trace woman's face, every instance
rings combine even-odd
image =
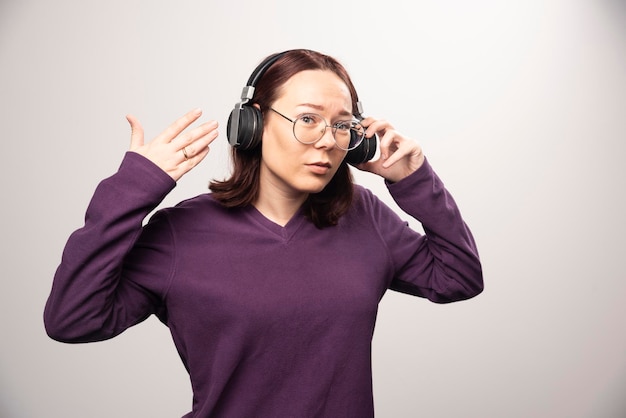
[[[311,193],[319,192],[331,181],[347,152],[336,146],[329,126],[320,140],[312,144],[302,144],[295,139],[293,132],[293,123],[272,111],[265,112],[262,145],[262,156],[260,172],[261,191],[272,189],[286,197],[303,197]],[[352,119],[352,102],[350,92],[345,83],[334,72],[322,70],[307,70],[294,75],[284,84],[278,99],[272,104],[272,108],[293,120],[306,113],[315,113],[321,115],[330,126],[338,121]]]

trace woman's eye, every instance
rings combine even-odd
[[[315,125],[319,122],[317,117],[315,115],[307,114],[306,114],[299,117],[299,121],[304,124],[309,125]]]
[[[337,122],[335,125],[336,130],[343,131],[349,131],[352,127],[352,123],[349,121],[340,121],[342,122]]]

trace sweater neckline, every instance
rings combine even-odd
[[[250,218],[273,234],[287,241],[291,239],[293,236],[306,220],[305,216],[304,216],[302,207],[298,209],[289,221],[283,226],[276,223],[265,216],[253,205],[249,205],[246,211],[246,213]]]

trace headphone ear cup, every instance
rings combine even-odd
[[[229,116],[227,126],[227,136],[230,144],[237,149],[244,151],[256,148],[261,142],[263,130],[263,118],[260,110],[253,106],[242,106],[234,109]],[[238,118],[236,138],[231,137],[231,126],[234,126],[235,118]]]
[[[372,159],[376,153],[377,145],[377,135],[374,135],[370,138],[365,137],[359,145],[355,149],[348,151],[345,160],[350,164],[354,166],[359,164],[364,163]],[[352,132],[351,135],[355,135]]]

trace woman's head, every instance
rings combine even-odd
[[[272,184],[278,184],[289,192],[306,192],[305,213],[319,227],[334,225],[351,204],[353,192],[352,176],[344,159],[346,152],[337,147],[333,139],[334,131],[328,127],[319,141],[313,144],[300,144],[294,136],[294,120],[306,113],[318,113],[331,126],[341,120],[351,119],[352,115],[358,113],[356,91],[344,67],[332,57],[309,50],[292,50],[281,54],[256,82],[254,96],[249,104],[260,110],[263,123],[263,136],[259,146],[246,150],[233,149],[233,173],[230,179],[222,182],[212,182],[211,188],[216,198],[228,207],[237,207],[253,204],[259,196],[262,180],[271,176]]]

